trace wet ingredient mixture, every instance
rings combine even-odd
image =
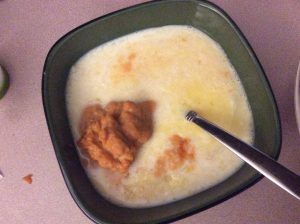
[[[222,48],[206,34],[194,28],[186,26],[165,26],[140,31],[106,43],[90,51],[76,62],[71,69],[67,86],[66,99],[69,118],[74,139],[87,174],[97,191],[106,198],[114,203],[128,207],[147,207],[171,202],[202,191],[219,183],[229,177],[241,167],[242,161],[203,130],[185,120],[186,111],[192,110],[250,144],[253,139],[253,123],[252,116],[244,90],[236,73]]]

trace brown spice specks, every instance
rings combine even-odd
[[[121,63],[122,70],[125,74],[130,72],[132,70],[133,62],[136,57],[136,53],[132,53],[125,59],[126,60],[122,62],[124,63]]]
[[[171,144],[172,142],[172,146],[171,148],[166,150],[162,156],[160,156],[156,162],[155,167],[154,173],[156,176],[160,176],[165,173],[169,170],[176,170],[183,166],[185,162],[190,162],[195,160],[195,151],[194,146],[190,144],[190,139],[184,138],[178,135],[174,135],[170,137]]]

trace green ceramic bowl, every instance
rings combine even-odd
[[[43,103],[49,130],[60,167],[69,191],[77,204],[88,217],[97,223],[121,223],[125,224],[146,223],[156,223],[173,221],[210,207],[227,199],[240,192],[254,183],[261,177],[257,172],[247,165],[245,165],[227,180],[205,191],[179,201],[164,205],[150,208],[136,209],[120,207],[109,202],[96,192],[91,184],[80,163],[75,147],[68,121],[65,103],[65,89],[70,67],[84,54],[95,47],[106,42],[130,33],[147,28],[175,24],[192,26],[206,33],[222,46],[240,78],[244,87],[252,109],[255,125],[255,146],[274,158],[278,156],[280,150],[281,140],[280,122],[276,105],[272,92],[262,68],[249,44],[239,29],[223,10],[206,1],[187,0],[168,0],[166,1],[156,1],[139,5],[115,12],[96,19],[73,30],[57,41],[48,54],[44,67],[42,85]]]

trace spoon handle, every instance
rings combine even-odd
[[[266,154],[251,146],[237,138],[228,133],[215,125],[209,122],[197,115],[197,113],[191,111],[186,115],[186,119],[196,124],[202,128],[207,131],[212,135],[220,142],[232,151],[242,159],[266,177],[282,188],[295,197],[300,200],[300,177],[277,162]]]
[[[297,73],[295,85],[295,95],[294,97],[295,105],[296,119],[299,133],[300,135],[300,61],[299,63]]]

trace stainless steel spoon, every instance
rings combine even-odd
[[[266,154],[251,146],[239,139],[235,137],[213,124],[199,116],[198,116],[196,112],[191,111],[186,114],[186,119],[196,124],[202,128],[207,131],[220,142],[223,144],[242,159],[266,177],[295,197],[300,200],[300,177],[277,162]]]
[[[299,63],[297,73],[295,85],[295,92],[294,96],[295,106],[296,119],[299,133],[300,135],[300,61]]]

